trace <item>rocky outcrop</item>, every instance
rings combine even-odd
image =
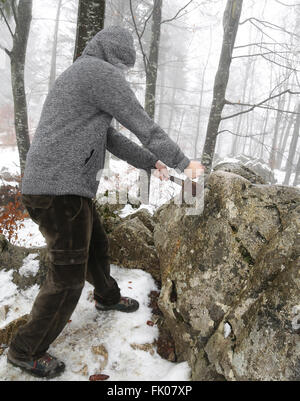
[[[157,223],[154,230],[154,240],[160,261],[162,288],[159,303],[168,327],[174,338],[178,360],[187,360],[192,368],[194,380],[300,380],[299,334],[300,304],[300,245],[299,241],[300,223],[300,192],[295,188],[254,184],[238,175],[220,171],[210,174],[205,192],[205,205],[203,213],[198,216],[188,216],[184,205],[180,207],[171,202],[158,210],[155,217]]]
[[[119,216],[124,204],[108,205],[96,205],[98,212],[107,224],[107,230],[110,241],[110,254],[112,263],[129,268],[141,268],[151,273],[162,285],[157,308],[153,299],[153,322],[162,330],[156,346],[162,356],[173,361],[188,361],[192,369],[192,380],[300,380],[300,190],[290,187],[265,185],[252,173],[246,177],[219,169],[208,177],[204,194],[204,211],[198,215],[188,215],[188,205],[179,205],[172,201],[160,207],[152,217],[146,209],[140,209],[124,218]],[[0,236],[0,266],[5,269],[14,268],[14,281],[23,289],[27,280],[19,272],[23,259],[31,253],[38,253],[42,266],[48,266],[46,249],[28,249],[10,246],[4,238]],[[43,278],[38,276],[34,280]]]
[[[46,275],[49,263],[47,255],[47,251],[45,247],[33,248],[27,248],[11,244],[4,236],[5,235],[0,235],[0,270],[13,270],[13,283],[17,285],[19,290],[23,290],[35,284],[41,285]],[[39,269],[37,273],[33,275],[24,275],[19,271],[24,262],[24,259],[31,254],[36,254],[36,257],[39,261]]]
[[[7,325],[3,328],[0,329],[0,349],[2,344],[4,347],[9,345],[13,337],[16,333],[18,329],[28,321],[29,317],[29,315],[24,315],[19,318],[14,320]]]
[[[233,157],[233,158],[223,160],[219,157],[215,157],[213,164],[213,170],[216,171],[220,170],[234,173],[240,175],[248,180],[253,183],[259,184],[275,184],[276,180],[273,172],[263,159],[253,158],[242,154]]]
[[[214,167],[214,171],[221,171],[230,172],[241,176],[242,177],[246,178],[248,180],[252,183],[257,184],[266,184],[268,183],[263,177],[256,173],[252,170],[241,163],[225,162],[219,164]]]
[[[127,268],[142,269],[150,273],[158,281],[160,281],[160,275],[159,262],[153,240],[154,221],[147,209],[139,208],[141,204],[139,200],[125,193],[111,193],[107,192],[103,195],[99,196],[95,202],[96,208],[99,214],[109,238],[109,249],[111,262],[119,266]],[[137,211],[122,218],[120,214],[126,203],[134,209],[138,209]]]
[[[111,262],[122,267],[142,269],[150,273],[158,281],[160,281],[160,273],[159,262],[156,250],[154,246],[153,235],[154,224],[153,224],[150,213],[144,209],[140,209],[139,211],[126,217],[121,223],[117,225],[113,231],[108,235],[110,246],[110,258]]]

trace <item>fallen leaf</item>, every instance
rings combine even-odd
[[[154,355],[154,348],[153,350],[154,344],[152,343],[138,344],[134,343],[129,345],[135,350],[141,350],[147,352],[148,352],[152,355]]]
[[[103,357],[102,358],[101,362],[99,366],[99,370],[101,371],[106,367],[108,360],[108,354],[107,350],[104,345],[101,344],[97,346],[92,346],[91,350],[95,355],[99,355]]]
[[[110,377],[108,375],[102,374],[94,374],[96,375],[92,375],[89,377],[89,381],[101,381],[106,380]]]

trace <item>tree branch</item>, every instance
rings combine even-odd
[[[161,24],[171,21],[175,20],[177,16],[178,16],[180,12],[184,10],[193,0],[190,0],[187,4],[180,9],[178,11],[175,15],[175,16],[169,19],[168,19],[161,21]]]
[[[19,23],[16,9],[15,4],[15,0],[12,0],[11,3],[12,10],[15,21],[17,28],[19,25]]]
[[[258,136],[260,136],[265,135],[263,136],[270,134],[270,132],[264,132],[256,134],[250,135],[246,135],[235,133],[230,130],[224,129],[226,130],[222,130],[218,132],[218,135],[224,132],[227,132],[235,136],[237,136],[245,138],[250,138]]]
[[[298,114],[300,113],[285,110],[281,110],[267,106],[261,106],[268,101],[280,96],[286,93],[295,94],[300,94],[300,92],[294,92],[289,89],[286,90],[276,95],[274,95],[258,103],[253,105],[244,103],[235,102],[231,102],[225,99],[224,104],[231,105],[249,106],[250,108],[246,110],[227,116],[221,118],[221,120],[224,120],[232,118],[242,114],[248,113],[258,107],[261,108],[266,108],[274,110],[277,110],[286,113],[294,114]]]
[[[245,55],[233,56],[232,59],[239,58],[254,57],[259,56],[263,56],[271,54],[279,55],[282,54],[288,54],[292,53],[292,54],[296,53],[300,53],[300,51],[295,51],[289,50],[291,51],[283,51],[279,52],[273,51],[269,51],[265,53],[256,53]],[[284,59],[290,61],[288,58],[280,56]]]
[[[275,24],[271,23],[267,21],[261,20],[257,18],[253,17],[251,17],[239,23],[241,25],[247,22],[248,21],[252,22],[253,20],[263,25],[267,28],[271,29],[280,30],[292,36],[300,37],[300,35],[290,31],[288,31],[284,28]]]
[[[6,52],[6,53],[10,58],[11,56],[11,52],[4,46],[0,44],[0,49],[1,49]]]
[[[0,6],[0,11],[5,22],[7,26],[12,37],[13,39],[14,37],[14,35],[10,26],[4,13],[1,7]]]
[[[149,15],[146,20],[145,20],[143,29],[140,35],[140,37],[141,39],[145,31],[146,27],[147,24],[153,13],[154,9],[154,7],[153,7]]]
[[[276,44],[280,45],[285,44],[284,42],[280,43],[280,42],[273,43],[275,42],[258,42],[254,43],[251,43],[243,45],[235,46],[234,45],[234,49],[242,48],[252,46],[257,46],[262,47],[262,45],[278,45]]]
[[[273,63],[281,67],[295,71],[300,72],[300,70],[299,70],[295,68],[284,65],[281,64],[273,60],[272,60],[265,56],[261,54],[262,58],[263,58],[268,61]]]
[[[135,20],[135,19],[132,6],[132,0],[129,0],[130,10],[135,31],[139,41],[140,48],[142,53],[145,70],[146,74],[148,68],[149,62],[148,58],[144,51],[142,43],[140,34],[139,34]]]
[[[282,2],[278,0],[275,0],[276,2],[282,5],[290,7],[296,7],[300,6],[300,3],[296,4],[287,4]]]

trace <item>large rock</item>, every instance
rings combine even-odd
[[[136,198],[129,196],[127,192],[107,191],[103,194],[98,195],[95,201],[95,205],[109,239],[110,259],[112,263],[125,268],[142,269],[150,273],[158,281],[160,281],[160,274],[159,263],[153,240],[154,221],[147,209],[140,208],[141,202]],[[135,212],[130,214],[125,217],[120,217],[120,213],[125,205],[130,205],[132,208],[139,209]]]
[[[131,207],[136,209],[140,207],[141,203],[138,199],[132,196],[129,196],[127,192],[123,191],[107,191],[102,194],[98,194],[94,202],[96,209],[100,216],[104,227],[106,232],[109,233],[113,231],[116,227],[122,220],[119,214],[126,204],[131,205]]]
[[[213,166],[214,171],[220,170],[234,173],[240,175],[248,180],[253,183],[258,184],[272,184],[277,183],[273,172],[264,160],[247,156],[242,154],[240,154],[228,160],[228,159],[223,160],[218,157],[214,159]]]
[[[294,188],[280,186],[256,185],[236,174],[219,171],[210,175],[205,192],[205,205],[203,213],[198,216],[188,216],[184,205],[180,207],[171,202],[158,210],[155,218],[157,222],[154,231],[154,240],[160,261],[162,286],[159,304],[175,342],[178,361],[187,360],[192,368],[193,380],[300,380],[300,342],[299,335],[300,301],[300,246],[299,242],[300,222],[300,192]]]
[[[0,270],[13,270],[13,277],[12,281],[17,285],[19,289],[23,290],[28,288],[35,284],[41,285],[45,278],[49,264],[46,247],[37,247],[27,248],[11,244],[4,236],[5,235],[0,235]],[[20,269],[24,263],[24,259],[31,254],[36,254],[36,257],[39,261],[39,268],[38,272],[34,275],[24,275],[20,273]]]
[[[149,229],[140,218],[142,215],[145,219],[145,214],[139,213],[130,216],[116,226],[114,230],[109,234],[108,234],[110,246],[110,258],[111,262],[117,265],[128,268],[141,269],[148,272],[158,281],[160,281],[160,273],[159,262],[153,240],[153,234],[150,230],[150,221],[145,223],[149,225]]]
[[[12,339],[20,327],[28,322],[29,316],[28,314],[20,317],[14,320],[4,327],[0,329],[0,345],[4,345],[6,346],[10,345]]]

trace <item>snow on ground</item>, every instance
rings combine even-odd
[[[11,239],[12,244],[29,248],[34,247],[40,247],[46,245],[45,239],[40,232],[37,224],[33,222],[30,218],[26,218],[20,223],[25,227],[18,226],[16,230],[17,235],[17,239]],[[7,237],[5,230],[3,234]]]
[[[4,171],[8,171],[12,174],[20,174],[20,167],[19,156],[18,151],[16,146],[0,146],[0,173],[2,169]]]
[[[86,283],[78,304],[68,324],[60,335],[50,347],[49,351],[66,362],[66,370],[60,377],[52,380],[79,381],[88,379],[90,375],[102,372],[110,376],[109,380],[117,381],[125,381],[190,380],[190,369],[186,363],[171,363],[161,358],[157,353],[155,347],[150,346],[158,336],[158,327],[146,324],[151,318],[151,311],[148,305],[148,294],[153,290],[157,290],[151,275],[141,270],[124,269],[112,264],[112,275],[117,279],[123,295],[135,298],[140,302],[139,310],[131,314],[116,312],[96,312],[92,298],[92,286]],[[32,304],[39,290],[37,285],[23,291],[17,291],[17,287],[12,281],[12,271],[0,271],[0,307],[9,306],[9,311],[5,319],[0,322],[0,328],[22,315],[30,312]],[[109,178],[105,178],[105,173],[101,178],[98,193],[115,189],[119,186],[120,190],[129,189],[129,193],[136,197],[138,171],[122,161],[111,159]],[[151,184],[150,205],[141,204],[141,208],[147,208],[151,214],[161,205],[179,192],[180,187],[170,181],[162,182],[155,177],[151,177]],[[14,243],[25,247],[44,246],[45,241],[36,224],[29,219],[25,219],[23,227],[18,229],[18,238]],[[0,380],[12,381],[23,380],[41,380],[23,372],[19,369],[7,364],[6,359],[7,349],[0,358]],[[0,148],[0,171],[19,173],[19,166],[18,153],[15,147]],[[25,276],[37,274],[38,263],[34,253],[25,258],[20,271]],[[119,216],[124,217],[137,211],[129,205],[125,205]],[[92,351],[96,349],[106,349],[108,354],[107,365],[102,369],[105,357]],[[280,185],[283,181],[284,173],[275,169],[275,177]],[[141,344],[146,344],[146,351],[137,348]]]
[[[66,364],[66,370],[60,377],[51,379],[57,381],[87,381],[90,375],[100,373],[104,362],[104,356],[93,353],[93,347],[105,348],[108,354],[107,365],[103,368],[102,373],[109,375],[111,381],[149,381],[172,380],[185,381],[190,380],[190,369],[186,362],[180,363],[167,362],[158,355],[154,346],[151,352],[135,348],[142,344],[152,344],[158,336],[158,327],[147,325],[147,321],[151,320],[151,311],[148,305],[148,294],[153,290],[158,290],[151,275],[141,270],[129,270],[112,265],[112,274],[118,282],[123,295],[132,297],[138,300],[140,304],[139,310],[130,314],[114,311],[100,313],[95,309],[92,297],[92,286],[87,282],[78,304],[68,324],[60,335],[50,347],[49,352],[63,360]],[[0,329],[16,318],[30,311],[33,302],[38,292],[38,286],[36,285],[24,291],[17,291],[16,287],[12,282],[12,272],[0,271],[0,306],[9,305],[9,311],[6,319],[0,322]],[[7,364],[6,360],[7,348],[0,358],[0,381],[18,381],[45,380],[33,377],[17,368]],[[35,274],[34,256],[25,259],[22,269],[25,274]]]
[[[108,354],[107,365],[102,369],[102,373],[109,375],[111,381],[155,381],[166,380],[179,381],[190,380],[190,369],[187,363],[172,363],[163,359],[157,354],[155,345],[150,346],[158,337],[158,329],[156,325],[152,326],[148,325],[147,321],[151,320],[151,310],[148,306],[150,292],[157,289],[153,279],[151,275],[141,270],[124,269],[112,264],[112,276],[116,278],[121,289],[122,295],[130,296],[138,300],[140,304],[139,310],[130,314],[115,311],[99,313],[95,308],[92,298],[92,286],[87,282],[84,288],[80,300],[68,324],[60,335],[50,347],[49,352],[63,360],[66,364],[66,370],[61,376],[51,380],[78,381],[88,380],[89,376],[101,372],[101,367],[104,363],[104,357],[93,352],[94,347],[101,346],[100,349],[106,349]],[[16,286],[12,281],[12,271],[0,271],[0,309],[7,305],[9,309],[6,319],[0,314],[0,329],[13,320],[29,312],[40,287],[36,285],[22,291],[18,291]],[[23,221],[24,226],[18,229],[18,240],[11,241],[16,245],[28,247],[45,246],[45,241],[36,224],[30,218]],[[153,176],[152,181],[152,189],[149,205],[141,205],[141,208],[147,208],[151,214],[161,204],[168,200],[177,189],[175,184],[162,182]],[[112,173],[121,175],[120,189],[127,187],[131,188],[131,195],[136,196],[136,187],[133,183],[137,176],[137,170],[132,170],[125,162],[112,160],[111,165]],[[22,380],[31,381],[42,380],[23,372],[17,368],[6,363],[7,348],[0,357],[0,381],[15,381]],[[19,173],[17,148],[8,147],[0,148],[0,171]],[[38,262],[35,258],[37,254],[31,254],[24,259],[20,272],[25,276],[37,274]],[[102,193],[107,189],[116,189],[116,178],[106,180],[101,177],[100,188]],[[126,204],[121,212],[122,217],[138,211]],[[139,349],[144,343],[146,351]]]

